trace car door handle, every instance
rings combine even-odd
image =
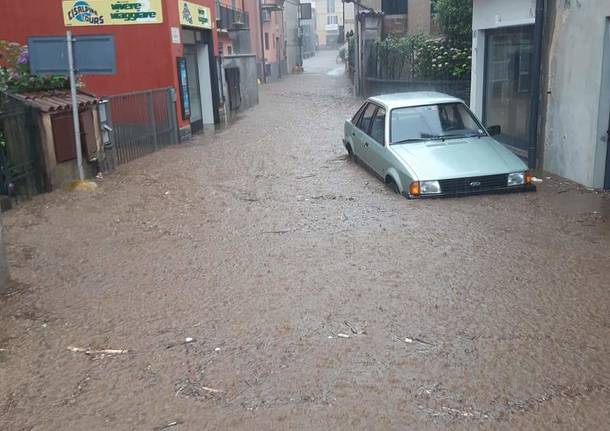
[[[370,146],[369,145],[368,142],[365,142],[364,145],[366,147]]]

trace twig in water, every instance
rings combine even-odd
[[[128,353],[128,350],[118,349],[111,349],[93,350],[82,348],[70,346],[68,346],[68,350],[75,353],[84,353],[87,355],[110,354],[121,354]]]

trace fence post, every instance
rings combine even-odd
[[[9,277],[8,264],[6,259],[6,255],[5,251],[2,220],[2,216],[0,213],[0,294],[5,293],[8,288],[9,281]]]
[[[149,91],[147,94],[148,104],[148,111],[150,118],[150,122],[153,132],[154,148],[156,152],[158,149],[158,137],[156,123],[156,117],[154,109],[153,98],[153,91]]]
[[[176,104],[175,106],[176,98],[176,90],[172,87],[167,90],[166,94],[168,107],[168,111],[170,118],[172,129],[172,134],[171,132],[172,140],[172,144],[178,144],[178,137],[179,133],[177,121]]]

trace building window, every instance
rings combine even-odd
[[[268,10],[264,9],[262,11],[262,18],[263,22],[269,22],[271,17],[271,13]]]
[[[265,49],[268,50],[269,50],[269,35],[266,31],[264,34]]]
[[[227,53],[228,55],[232,55],[232,48],[231,46],[227,46]]]
[[[337,24],[337,16],[335,15],[328,15],[327,18],[327,24]]]
[[[327,14],[335,14],[336,10],[335,0],[327,0]]]
[[[408,0],[382,0],[382,11],[388,15],[403,14],[408,14]]]

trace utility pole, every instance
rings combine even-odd
[[[76,81],[76,74],[74,60],[73,46],[74,40],[71,31],[67,31],[67,46],[69,69],[69,74],[73,117],[73,122],[75,138],[77,162],[77,166],[80,182],[84,181],[84,175],[82,155],[81,135],[79,119],[77,94]]]

